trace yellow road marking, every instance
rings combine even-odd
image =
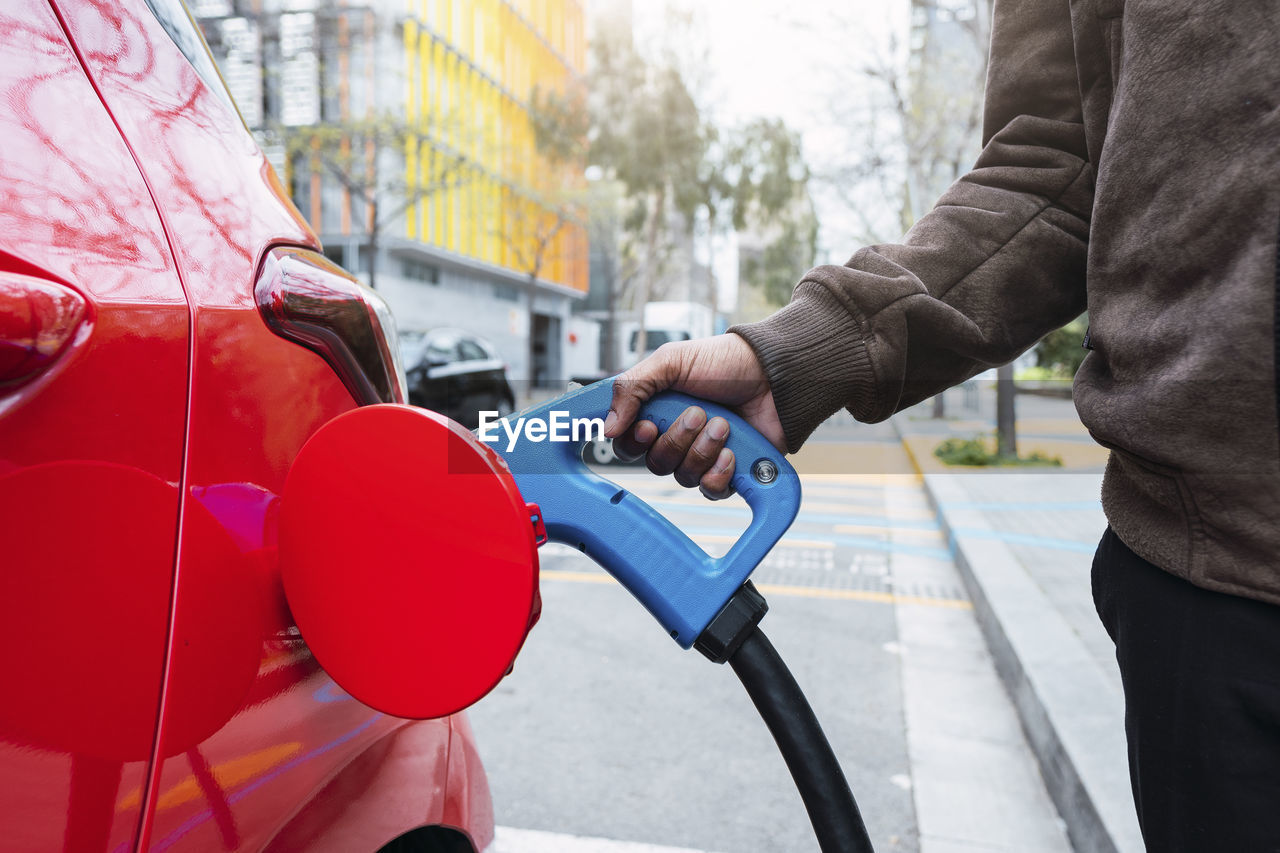
[[[802,548],[822,550],[835,550],[835,544],[829,541],[794,538],[789,536],[780,540],[777,547],[784,548]],[[698,534],[692,537],[695,542],[720,543],[736,543],[741,536],[735,536],[716,534]]]
[[[786,597],[862,601],[878,603],[898,603],[958,609],[973,609],[969,601],[903,595],[861,590],[813,588],[801,586],[760,583],[755,585],[761,593]],[[541,579],[578,583],[611,584],[616,582],[610,575],[597,572],[582,572],[555,570],[542,570]]]
[[[892,533],[893,538],[909,538],[941,543],[945,541],[940,530],[930,529],[893,528]],[[880,536],[888,540],[888,531],[884,527],[872,525],[844,524],[837,524],[832,528],[835,533],[842,534],[869,535]]]
[[[548,570],[542,569],[540,573],[540,580],[556,580],[580,583],[611,584],[616,583],[615,579],[610,575],[594,572],[581,572],[561,570]]]
[[[758,590],[762,593],[792,597],[865,601],[884,603],[902,603],[958,609],[972,609],[972,604],[966,600],[945,599],[861,590],[837,589],[829,589],[761,583],[756,585]]]
[[[902,508],[895,508],[891,510],[882,506],[873,506],[854,504],[804,500],[801,505],[800,516],[802,520],[805,511],[852,515],[881,515],[894,520],[921,520],[932,521],[936,517],[934,512],[925,508],[914,509]]]

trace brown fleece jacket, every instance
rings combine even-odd
[[[876,421],[1020,353],[1049,331],[1089,308],[1092,348],[1075,379],[1076,408],[1095,439],[1113,450],[1103,485],[1103,507],[1116,534],[1138,554],[1199,586],[1280,603],[1280,434],[1277,417],[1277,240],[1280,216],[1280,13],[1272,0],[996,0],[982,155],[899,244],[863,248],[844,266],[820,266],[804,276],[787,307],[763,322],[734,328],[757,352],[768,375],[791,449],[797,449],[817,425],[843,405],[864,421]]]

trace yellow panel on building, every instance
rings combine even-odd
[[[581,167],[554,169],[538,152],[529,112],[535,89],[562,91],[584,72],[584,10],[580,0],[408,0],[404,36],[406,116],[418,132],[417,144],[405,144],[406,181],[424,195],[406,213],[405,236],[528,276],[534,245],[549,243],[538,277],[585,293],[587,286],[587,239],[583,224],[558,212],[573,208],[566,201],[581,189]]]

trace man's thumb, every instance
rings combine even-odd
[[[605,421],[605,436],[609,438],[617,437],[633,423],[643,403],[659,392],[671,386],[674,376],[678,374],[674,360],[666,353],[660,350],[618,377],[613,384],[611,407]]]

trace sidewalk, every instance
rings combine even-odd
[[[992,432],[994,420],[994,393],[988,388],[976,393],[950,392],[948,420],[932,420],[928,403],[896,415],[892,422],[925,485],[964,580],[1000,675],[1014,703],[1047,785],[1077,851],[1143,851],[1128,780],[1121,687],[1112,645],[1093,610],[1089,576],[1092,554],[1105,525],[1098,498],[1106,453],[1091,442],[1069,400],[1023,395],[1017,397],[1019,451],[1024,455],[1037,450],[1063,458],[1063,468],[952,469],[938,461],[931,451],[944,439]]]
[[[956,469],[944,464],[933,455],[933,448],[945,438],[971,439],[978,435],[989,439],[994,435],[995,413],[995,393],[993,383],[984,382],[972,388],[958,388],[947,392],[947,417],[941,421],[931,417],[932,403],[927,402],[899,414],[894,421],[909,453],[913,455],[921,473],[955,473]],[[1036,451],[1062,459],[1064,470],[1101,473],[1107,460],[1107,451],[1094,441],[1080,422],[1070,399],[1018,393],[1016,400],[1018,454],[1025,457]]]

